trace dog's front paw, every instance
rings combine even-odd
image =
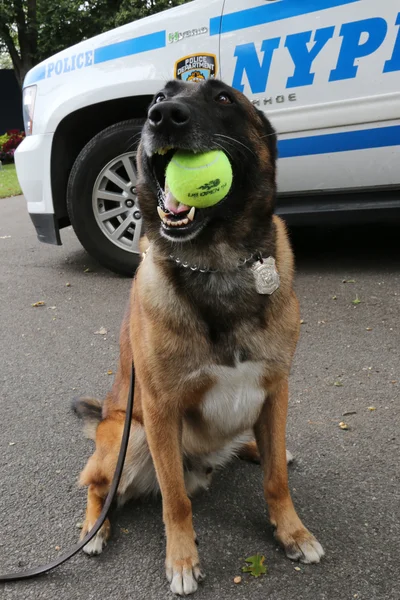
[[[83,548],[83,550],[87,555],[92,556],[99,555],[102,551],[106,544],[110,536],[111,529],[109,520],[107,518],[105,522],[102,526],[99,531],[92,540],[87,543]],[[80,539],[82,540],[92,528],[94,524],[85,521],[81,533]]]
[[[184,558],[178,557],[167,557],[166,564],[166,574],[167,578],[170,583],[170,588],[173,593],[182,596],[193,594],[198,588],[198,582],[204,581],[204,575],[199,564],[199,560],[196,548],[194,548],[192,555]]]
[[[307,564],[314,563],[319,563],[325,553],[321,545],[313,535],[305,528],[301,528],[291,533],[282,533],[277,528],[275,535],[276,537],[283,547],[288,558]]]

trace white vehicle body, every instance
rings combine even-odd
[[[43,241],[60,242],[58,229],[68,223],[65,199],[68,177],[75,159],[85,144],[96,134],[109,125],[128,118],[145,118],[149,100],[167,81],[183,70],[201,68],[194,56],[212,56],[209,73],[242,91],[267,114],[279,134],[278,188],[287,213],[303,213],[307,204],[316,212],[343,206],[349,192],[358,192],[357,201],[348,205],[361,210],[365,207],[396,209],[400,207],[400,83],[400,4],[395,0],[280,0],[196,0],[187,4],[116,29],[69,48],[37,66],[27,75],[24,87],[37,86],[32,134],[25,139],[16,152],[17,171],[30,213]],[[359,192],[381,191],[379,200],[371,200]],[[45,215],[42,230],[39,215]]]

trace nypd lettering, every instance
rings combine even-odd
[[[93,50],[88,51],[69,56],[54,62],[48,63],[46,66],[46,77],[48,78],[66,73],[73,71],[82,69],[92,65],[93,63]]]
[[[215,78],[217,71],[217,60],[215,54],[202,53],[204,54],[195,54],[184,57],[178,60],[175,64],[174,73],[174,77],[183,81],[197,82]]]
[[[312,69],[314,61],[324,50],[335,35],[341,37],[341,44],[336,63],[331,70],[328,77],[329,82],[339,81],[356,78],[358,72],[360,59],[370,56],[380,48],[387,37],[390,25],[381,16],[343,24],[338,27],[325,27],[316,30],[287,35],[284,44],[281,44],[282,38],[278,37],[264,40],[258,50],[253,42],[236,46],[234,53],[236,64],[232,82],[232,86],[243,92],[245,88],[244,80],[246,76],[252,94],[264,93],[267,89],[269,76],[272,63],[279,52],[285,51],[289,53],[294,65],[294,72],[286,79],[286,89],[312,85],[314,81],[315,74]],[[382,65],[382,73],[400,71],[400,27],[392,54]],[[394,25],[400,26],[400,12]]]

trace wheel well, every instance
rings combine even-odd
[[[109,126],[124,120],[134,118],[145,118],[152,96],[141,96],[139,97],[130,97],[103,102],[80,109],[68,115],[61,121],[56,130],[53,139],[51,159],[51,181],[53,201],[56,219],[60,228],[70,225],[66,205],[66,194],[69,175],[76,158],[85,145],[98,133]]]

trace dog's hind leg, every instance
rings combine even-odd
[[[92,529],[101,512],[112,481],[117,461],[120,443],[122,436],[124,415],[112,414],[98,424],[96,435],[96,449],[94,453],[89,459],[80,476],[79,483],[83,486],[88,486],[87,506],[85,519],[81,534],[81,540]],[[88,555],[100,554],[106,544],[111,532],[109,519],[107,519],[97,534],[83,549]]]
[[[109,413],[107,417],[99,424],[96,433],[96,451],[89,459],[80,477],[80,484],[88,487],[88,492],[86,516],[81,535],[81,539],[90,531],[101,512],[113,478],[117,462],[124,425],[125,412],[117,410]],[[127,499],[157,492],[159,488],[144,429],[139,423],[133,420],[132,422],[128,447],[124,466],[116,498],[118,505],[123,504]],[[83,549],[89,555],[100,554],[109,539],[111,528],[108,518],[97,534]]]
[[[86,516],[84,524],[82,528],[81,537],[82,540],[92,528],[100,515],[103,507],[105,496],[101,491],[98,486],[94,484],[90,484],[88,490]],[[97,555],[101,553],[109,538],[111,530],[109,518],[107,518],[100,530],[90,542],[84,546],[83,551],[90,556]]]
[[[252,440],[241,447],[238,455],[240,459],[259,464],[261,463],[261,458],[259,450],[256,441]],[[286,450],[286,461],[288,465],[292,463],[294,459],[292,453],[288,450]]]

